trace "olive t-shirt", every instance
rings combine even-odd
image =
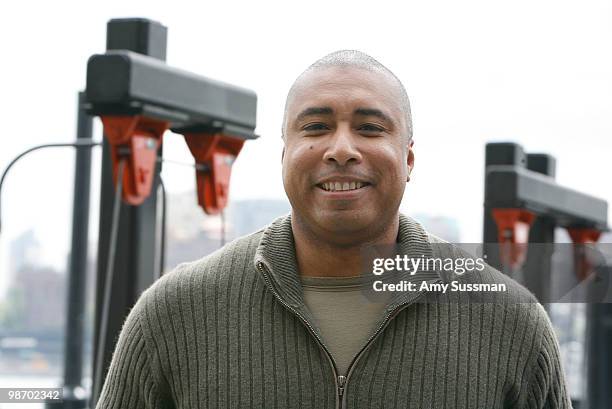
[[[328,348],[338,368],[338,375],[346,375],[352,360],[358,353],[375,330],[375,326],[381,319],[388,300],[386,297],[380,297],[373,300],[367,298],[363,290],[365,285],[371,285],[361,277],[334,278],[326,277],[307,277],[301,276],[305,303],[311,312],[321,333],[323,341]]]

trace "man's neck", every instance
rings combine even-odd
[[[345,277],[360,276],[362,267],[362,256],[363,246],[374,245],[392,244],[396,242],[399,228],[399,213],[393,221],[375,234],[361,240],[340,243],[340,240],[331,240],[317,235],[298,221],[293,214],[292,221],[292,227],[299,270],[302,276],[321,277]],[[352,238],[358,236],[351,233]]]

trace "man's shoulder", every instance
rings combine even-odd
[[[170,276],[183,273],[186,271],[193,271],[206,272],[213,268],[218,272],[229,271],[233,267],[245,267],[253,262],[256,249],[260,242],[265,227],[255,232],[235,239],[221,247],[213,252],[194,261],[181,263],[165,276]]]
[[[170,299],[180,297],[181,293],[199,291],[207,285],[224,286],[234,277],[255,272],[254,259],[256,249],[260,241],[264,228],[253,233],[238,238],[209,254],[193,261],[180,263],[170,271],[158,279],[143,293],[143,297],[148,297],[150,301],[157,301],[162,297],[167,299],[170,294]]]
[[[453,273],[448,274],[442,280],[448,282],[455,281],[462,284],[476,285],[483,284],[491,286],[483,292],[465,293],[454,299],[461,303],[489,305],[492,308],[483,308],[477,309],[497,317],[490,322],[498,326],[500,322],[505,326],[512,326],[515,332],[528,332],[534,334],[534,342],[539,345],[547,335],[554,334],[554,330],[546,311],[533,293],[512,278],[489,265],[485,263],[482,271],[476,270],[460,275]],[[444,257],[470,259],[478,258],[461,246],[446,241],[434,235],[427,233],[434,252],[434,257]],[[495,284],[495,291],[486,293]],[[437,245],[440,249],[434,249]]]
[[[441,271],[441,277],[443,281],[456,281],[463,284],[478,284],[495,285],[506,289],[496,297],[492,297],[501,302],[512,304],[522,303],[531,304],[537,304],[538,302],[535,296],[525,287],[507,275],[486,263],[485,259],[476,255],[478,252],[477,246],[471,246],[469,249],[464,246],[449,242],[437,236],[427,232],[428,238],[435,258],[440,258],[444,260],[450,258],[454,260],[462,259],[464,260],[474,260],[469,264],[474,267],[459,274],[458,275],[456,267],[458,264],[454,263],[454,271]],[[463,266],[467,265],[464,261]]]

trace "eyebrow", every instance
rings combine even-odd
[[[310,116],[323,115],[329,115],[333,114],[333,109],[330,107],[309,107],[304,110],[299,114],[298,115],[296,119],[298,121],[302,120],[306,117]]]
[[[384,113],[380,110],[379,109],[367,108],[359,108],[354,111],[355,114],[363,116],[374,116],[379,118],[387,122],[392,123],[394,122]]]
[[[298,122],[309,116],[326,115],[332,115],[335,111],[330,107],[322,106],[324,107],[310,107],[305,109],[299,113],[296,119]],[[386,122],[393,124],[393,120],[381,110],[373,108],[358,108],[354,110],[354,114],[362,116],[373,116],[377,117]]]

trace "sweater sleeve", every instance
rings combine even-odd
[[[131,311],[123,325],[100,396],[95,409],[118,409],[122,408],[139,409],[169,409],[174,407],[163,402],[158,391],[157,382],[152,370],[140,322],[142,312],[140,312],[139,302]]]
[[[542,311],[544,323],[544,327],[540,345],[528,376],[529,382],[527,386],[527,396],[523,407],[527,409],[554,408],[572,408],[562,367],[557,340],[551,323],[542,307],[538,305]]]

